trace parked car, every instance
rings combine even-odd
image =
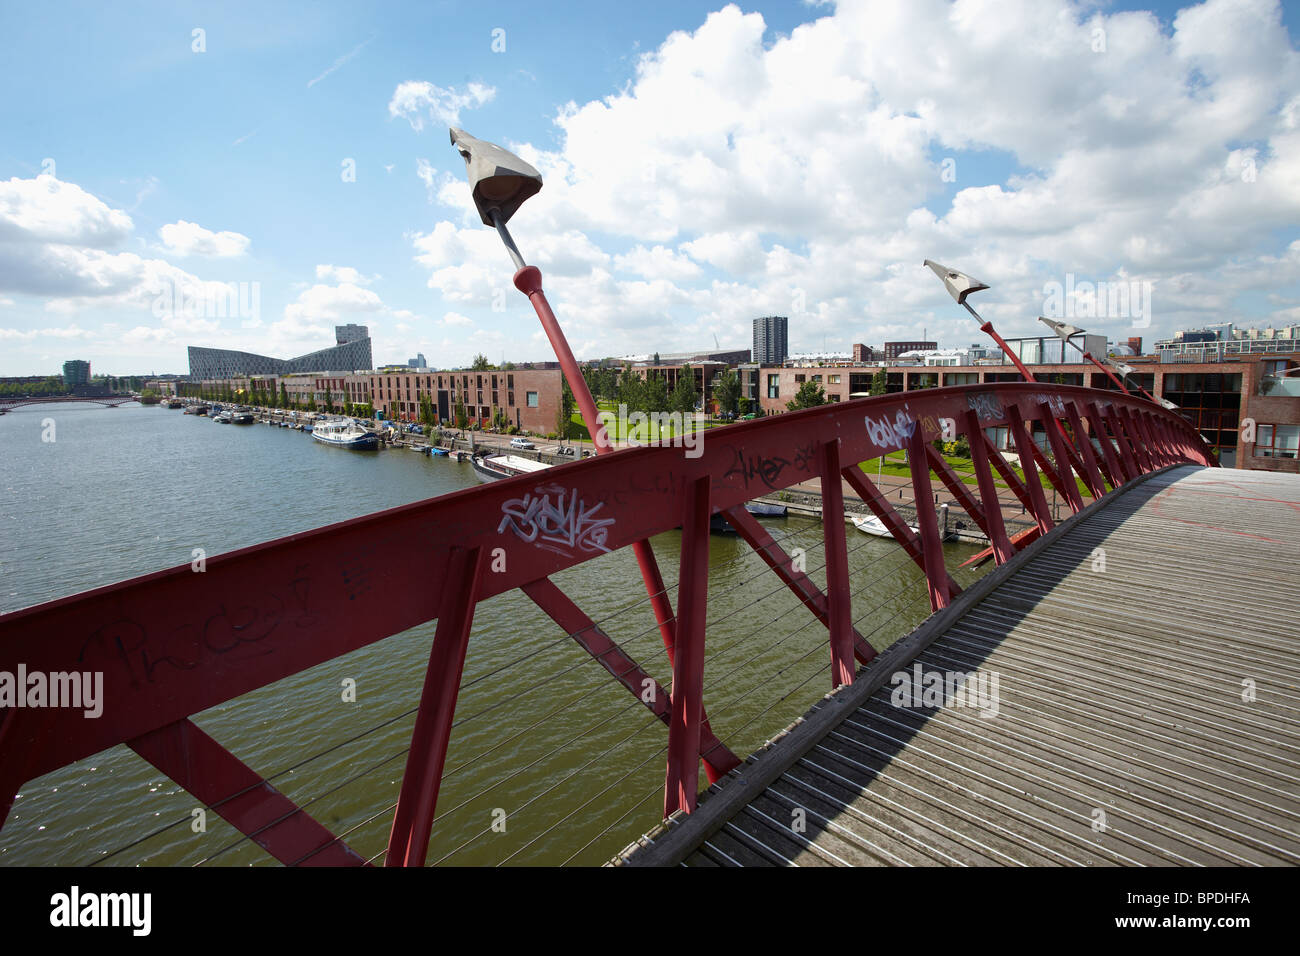
[[[521,437],[516,437],[511,440],[510,447],[514,449],[531,450],[535,448],[535,445],[528,439]]]

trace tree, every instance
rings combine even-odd
[[[285,409],[289,409],[289,402],[286,383],[282,381],[280,387],[280,408]]]
[[[560,440],[564,441],[568,438],[574,409],[576,405],[576,400],[567,380],[562,378],[562,393],[557,414],[556,432]]]
[[[671,396],[670,405],[671,410],[687,415],[694,411],[697,398],[692,367],[684,365],[680,371],[676,385]]]
[[[826,404],[826,400],[822,386],[818,383],[811,381],[805,381],[799,388],[793,399],[786,404],[787,409],[793,411],[801,409],[814,407]]]
[[[469,417],[462,397],[458,396],[453,410],[456,427],[461,430],[467,429],[469,422]]]
[[[742,387],[739,378],[733,370],[728,369],[722,373],[714,389],[714,396],[717,401],[721,412],[734,415],[738,413],[740,404]]]
[[[659,365],[661,361],[660,358],[660,354],[656,351],[653,356],[653,365]]]
[[[642,406],[640,410],[649,413],[670,411],[669,394],[666,379],[657,374],[651,374],[647,378],[642,396]]]
[[[434,427],[436,415],[435,414],[431,397],[427,394],[420,394],[419,407],[419,422],[423,426],[425,435],[431,435]]]
[[[617,398],[620,403],[627,406],[628,412],[642,410],[643,396],[647,383],[631,372],[630,367],[625,367],[624,373],[621,377],[617,392]]]
[[[472,365],[472,370],[479,371],[488,370],[494,367],[490,363],[486,355],[480,353],[475,355]]]
[[[887,375],[883,367],[878,369],[872,379],[870,387],[870,396],[876,396],[886,394],[888,390]]]

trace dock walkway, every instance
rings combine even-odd
[[[1294,865],[1300,861],[1300,632],[1295,614],[1300,588],[1300,476],[1182,466],[1155,473],[1086,509],[986,577],[860,671],[854,684],[826,697],[788,731],[704,794],[695,814],[678,815],[620,854],[616,865]],[[975,674],[937,705],[903,706],[901,673],[930,688],[933,674]]]

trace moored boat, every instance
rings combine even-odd
[[[849,517],[856,529],[864,533],[879,537],[889,538],[893,535],[880,519],[874,515],[868,516],[854,515]],[[956,531],[949,528],[949,507],[946,503],[939,506],[938,513],[938,523],[941,538],[946,540],[956,536]],[[913,534],[920,535],[919,528],[915,526],[908,526]]]
[[[323,443],[353,449],[373,449],[378,447],[378,437],[350,419],[319,422],[312,426],[298,426],[304,430],[309,430],[313,437]]]
[[[545,471],[552,465],[511,455],[485,456],[476,455],[470,459],[476,474],[481,482],[487,482]]]

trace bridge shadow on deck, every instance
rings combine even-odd
[[[957,706],[973,707],[968,720],[980,721],[977,704],[999,689],[980,669],[1048,593],[1092,560],[1093,549],[1126,519],[1168,488],[1167,469],[1152,473],[1062,521],[1049,534],[973,584],[947,608],[936,613],[857,672],[855,684],[830,695],[741,768],[703,793],[695,814],[668,821],[664,829],[620,854],[620,862],[657,863],[684,861],[689,865],[904,865],[1029,863],[1041,865],[1061,862],[1048,851],[981,835],[979,850],[945,832],[959,817],[944,800],[945,790],[959,803],[954,781],[967,769],[958,761],[917,766],[909,751],[937,717]],[[981,649],[966,643],[955,651],[943,644],[951,629],[996,592],[1000,633]],[[908,830],[915,844],[918,829],[934,845],[924,854],[890,832]],[[888,773],[895,777],[868,807],[860,798]],[[936,823],[932,829],[917,825],[915,811]],[[1085,530],[1099,515],[1105,515],[1101,529]],[[949,681],[953,673],[973,675],[963,682]],[[1016,577],[1032,566],[1033,582]],[[1026,596],[1024,601],[1003,599],[1009,593]],[[1051,561],[1036,561],[1050,552]]]

